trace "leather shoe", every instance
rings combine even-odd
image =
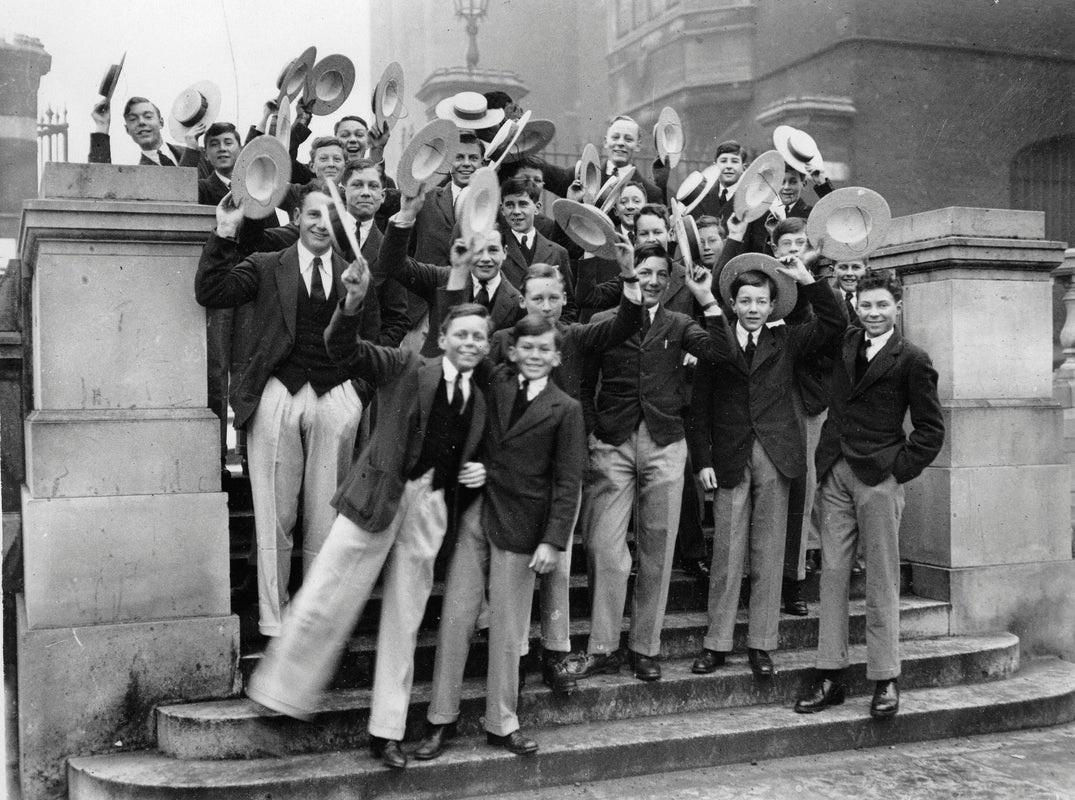
[[[750,648],[748,651],[748,661],[754,676],[756,680],[766,680],[770,679],[774,676],[775,670],[771,659],[769,655],[766,651],[760,649]]]
[[[582,658],[573,656],[572,654],[546,650],[543,655],[542,673],[543,681],[554,693],[563,694],[569,694],[577,689],[577,672],[581,668]]]
[[[888,718],[894,716],[899,708],[899,692],[896,678],[876,682],[874,694],[871,702],[870,711],[871,716],[875,718]]]
[[[577,678],[583,678],[599,674],[617,674],[622,666],[622,655],[618,650],[608,653],[586,654],[579,659],[575,674]]]
[[[831,676],[817,675],[799,696],[794,708],[796,713],[813,713],[821,711],[828,707],[842,704],[846,697],[846,687],[842,682]]]
[[[456,723],[440,724],[427,723],[424,735],[413,754],[417,760],[432,760],[439,756],[443,751],[447,743],[456,733]]]
[[[806,551],[805,564],[805,570],[808,575],[821,572],[821,554],[819,549],[811,549]]]
[[[806,602],[801,599],[800,589],[801,585],[799,581],[789,580],[785,580],[782,585],[782,609],[784,613],[796,616],[808,616],[808,610]]]
[[[809,612],[806,601],[802,600],[784,600],[782,607],[783,612],[789,615],[798,616],[807,616]]]
[[[652,657],[637,653],[633,651],[629,651],[630,664],[633,669],[635,677],[643,681],[655,681],[661,679],[661,668],[659,663]]]
[[[397,740],[388,740],[377,737],[371,737],[370,744],[370,750],[373,757],[380,759],[384,766],[394,769],[404,769],[407,764],[407,757],[401,748],[401,742]]]
[[[686,574],[696,579],[708,581],[710,577],[710,565],[708,560],[703,557],[698,559],[689,559],[683,564],[683,569]]]
[[[696,658],[692,665],[692,672],[696,674],[709,674],[725,664],[726,654],[722,652],[712,650],[705,648]]]
[[[505,736],[501,736],[487,732],[487,742],[489,745],[501,747],[516,755],[529,755],[533,754],[538,750],[538,746],[537,742],[524,736],[519,729]]]

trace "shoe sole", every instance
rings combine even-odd
[[[875,719],[889,719],[895,716],[898,712],[898,707],[884,711],[876,711],[871,708],[870,716]]]
[[[846,696],[842,696],[838,699],[834,699],[827,703],[815,707],[801,708],[797,705],[793,709],[796,713],[805,714],[820,712],[828,708],[844,704]]]

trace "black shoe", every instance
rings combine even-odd
[[[655,681],[661,679],[661,668],[659,663],[652,657],[637,653],[633,651],[629,651],[629,661],[634,673],[635,677],[643,681]]]
[[[805,568],[807,575],[821,572],[821,553],[819,549],[811,549],[806,552],[805,563]]]
[[[563,694],[569,694],[577,689],[577,679],[578,671],[582,666],[583,658],[567,653],[545,650],[543,656],[542,673],[543,681],[554,693]]]
[[[456,723],[440,724],[427,723],[425,733],[413,755],[417,760],[433,760],[443,752],[448,740],[455,736],[456,730]]]
[[[682,567],[683,571],[689,576],[701,581],[708,581],[710,577],[710,562],[703,557],[698,559],[689,559],[685,561]]]
[[[871,716],[879,719],[893,717],[899,709],[899,693],[897,680],[893,678],[876,682],[874,694],[871,702],[870,711]]]
[[[771,659],[768,653],[762,649],[748,648],[748,661],[756,680],[769,680],[774,676],[775,670]]]
[[[615,674],[619,672],[622,664],[622,655],[618,650],[608,653],[586,654],[579,659],[575,674],[576,678],[584,678],[599,674]]]
[[[709,674],[725,664],[726,654],[723,652],[716,651],[706,648],[697,656],[692,665],[692,672],[696,674]]]
[[[817,674],[802,692],[794,707],[796,713],[812,713],[821,711],[828,707],[842,704],[846,696],[846,687],[841,681],[830,675]]]
[[[370,737],[370,750],[372,757],[380,759],[384,766],[394,769],[404,769],[407,764],[407,755],[401,750],[401,741],[382,739],[378,737]]]
[[[784,581],[782,591],[782,611],[787,614],[795,616],[808,616],[808,608],[806,602],[800,598],[800,582],[796,581]]]
[[[505,736],[501,736],[487,732],[487,744],[494,746],[501,747],[516,755],[529,755],[533,754],[538,750],[538,746],[537,742],[524,736],[518,729]]]

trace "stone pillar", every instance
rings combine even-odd
[[[903,328],[906,338],[928,350],[939,373],[939,392],[945,415],[946,442],[936,462],[906,488],[907,503],[901,531],[901,556],[912,564],[913,592],[922,596],[950,601],[952,634],[1005,629],[1020,635],[1025,652],[1051,652],[1075,659],[1075,571],[1071,532],[1070,473],[1063,447],[1063,413],[1052,397],[1051,271],[1063,260],[1064,243],[1045,241],[1043,212],[949,207],[893,220],[887,246],[870,260],[871,269],[895,268],[905,285]]]
[[[3,166],[3,179],[0,183],[0,238],[13,238],[18,235],[19,213],[23,200],[36,196],[38,155],[37,130],[38,107],[37,96],[41,78],[50,71],[51,57],[44,49],[40,41],[32,37],[17,35],[9,42],[0,37],[0,75],[5,76],[0,84],[0,162]]]
[[[20,256],[31,282],[33,405],[25,424],[26,480],[22,494],[25,593],[18,607],[18,689],[22,786],[25,800],[66,796],[65,757],[153,745],[152,709],[161,701],[221,697],[238,692],[238,619],[230,613],[227,495],[221,492],[218,420],[206,407],[205,315],[194,299],[193,282],[201,246],[212,225],[213,209],[196,205],[196,170],[49,163],[42,178],[41,199],[25,203],[20,233]]]
[[[1064,321],[1059,336],[1064,360],[1054,374],[1053,383],[1053,397],[1063,407],[1064,423],[1064,448],[1073,479],[1071,491],[1071,502],[1073,514],[1075,514],[1075,247],[1065,251],[1063,263],[1052,272],[1053,277],[1063,288]],[[1075,538],[1073,538],[1073,549],[1075,549]]]

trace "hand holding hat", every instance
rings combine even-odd
[[[341,276],[341,280],[347,292],[343,309],[347,313],[352,314],[358,311],[367,293],[371,280],[370,270],[365,258],[358,254],[354,261],[348,266]]]
[[[223,238],[234,238],[240,228],[244,215],[242,206],[236,199],[232,192],[228,192],[217,205],[215,210],[216,224],[216,236]]]

